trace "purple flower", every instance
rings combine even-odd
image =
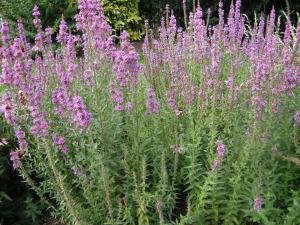
[[[9,27],[7,22],[4,22],[1,24],[2,28],[1,33],[4,34],[10,33],[9,32]]]
[[[57,42],[62,44],[66,44],[68,40],[68,27],[64,19],[62,18],[59,28],[59,32],[57,36]]]
[[[124,106],[122,105],[116,105],[115,108],[116,111],[123,111],[124,110]]]
[[[30,132],[34,135],[36,135],[42,138],[46,138],[48,135],[48,123],[46,119],[47,116],[45,112],[44,113],[40,113],[38,109],[36,107],[32,107],[31,109],[31,113],[33,118],[33,124],[30,129]]]
[[[230,74],[225,82],[226,85],[228,89],[232,90],[233,82],[233,76],[234,75]]]
[[[262,118],[262,114],[265,107],[267,103],[266,102],[261,96],[253,96],[251,100],[252,100],[253,109],[254,115],[255,118],[260,119]]]
[[[91,120],[91,116],[83,102],[82,98],[79,96],[75,96],[72,100],[73,107],[72,110],[73,121],[81,128],[85,128],[90,124]]]
[[[147,96],[148,98],[152,98],[155,97],[155,93],[154,93],[153,89],[149,88],[147,92]]]
[[[176,110],[176,99],[175,101],[176,96],[176,92],[175,88],[173,88],[170,93],[168,97],[168,103],[172,111],[173,109],[173,111]]]
[[[33,23],[35,27],[37,30],[41,30],[41,20],[39,18],[40,14],[39,9],[37,5],[35,5],[33,9],[33,13],[32,14],[34,17]]]
[[[260,196],[256,196],[254,200],[253,208],[258,212],[262,209],[262,206],[263,200]]]
[[[19,157],[19,153],[16,151],[12,152],[10,154],[10,161],[12,162],[13,166],[14,169],[17,170],[20,168],[21,164],[20,158]]]
[[[128,32],[123,31],[120,37],[121,41],[121,48],[117,51],[115,51],[113,55],[114,63],[113,69],[116,75],[116,82],[117,80],[119,86],[121,87],[129,90],[138,83],[138,76],[139,68],[138,59],[138,55],[135,49],[131,44],[129,41],[129,36]]]
[[[15,136],[17,137],[19,145],[19,149],[21,150],[25,150],[27,147],[27,143],[25,139],[25,133],[22,131],[19,130],[15,132]]]
[[[221,164],[221,160],[217,158],[218,159],[214,159],[212,166],[212,169],[211,170],[213,171],[217,169]]]
[[[217,157],[219,158],[223,158],[225,154],[226,148],[222,141],[220,140],[219,140],[216,142],[217,146]]]
[[[15,134],[18,139],[25,139],[25,133],[22,131],[19,130],[15,132]]]
[[[71,104],[70,99],[66,90],[67,89],[61,88],[63,87],[59,87],[55,89],[52,94],[52,102],[55,108],[55,112],[61,117],[63,117],[65,116],[65,112],[71,108]]]
[[[64,145],[65,143],[65,142],[64,138],[63,138],[56,133],[54,134],[53,135],[53,140],[56,145]]]
[[[39,17],[40,15],[39,9],[37,5],[35,5],[33,9],[33,14],[31,14],[35,17]]]
[[[149,88],[147,92],[147,101],[146,106],[147,110],[147,114],[151,114],[156,113],[158,112],[158,108],[159,108],[157,100],[155,98],[155,94],[153,90],[154,89]]]
[[[66,154],[69,150],[65,143],[65,139],[58,134],[56,133],[55,132],[52,136],[53,141],[55,145],[57,145],[60,151],[64,154]]]
[[[71,169],[71,172],[76,176],[78,176],[80,173],[79,169],[75,166],[74,165]]]
[[[47,27],[45,30],[45,42],[50,45],[52,42],[51,35],[52,37],[53,31],[52,33],[52,28],[51,27]]]
[[[4,44],[9,44],[9,27],[7,22],[3,22],[2,25],[2,31],[1,29],[2,36],[2,40]]]
[[[12,101],[11,97],[9,93],[4,93],[2,97],[2,101],[0,103],[0,114],[4,114],[4,117],[9,124],[12,125],[16,125],[17,121],[17,118],[14,112],[13,107]]]
[[[156,207],[157,211],[161,211],[163,208],[163,203],[159,200],[157,200],[156,205]]]
[[[296,126],[300,125],[300,111],[299,111],[297,112],[296,112],[295,116],[294,114],[295,125],[298,125]]]
[[[10,69],[9,61],[7,59],[3,58],[2,61],[2,77],[1,75],[0,80],[1,84],[7,85],[8,84],[12,84],[13,82],[13,72],[11,68]]]
[[[226,151],[226,147],[221,140],[217,140],[219,141],[216,141],[217,148],[216,149],[217,154],[215,159],[214,159],[211,167],[211,171],[215,171],[218,167],[219,168],[225,155]]]
[[[115,102],[120,104],[123,103],[124,99],[123,101],[123,93],[121,91],[117,91],[115,96],[114,99]]]
[[[114,99],[115,93],[116,95],[116,91],[115,87],[116,85],[114,80],[112,81],[110,81],[109,87],[109,91],[112,99]]]
[[[90,69],[86,69],[88,70],[85,70],[82,77],[83,79],[89,87],[92,87],[94,84],[94,74],[92,70]]]
[[[83,33],[84,41],[84,47],[85,53],[90,54],[90,50],[98,53],[102,57],[110,57],[113,43],[112,39],[110,35],[112,29],[106,21],[103,8],[99,1],[93,0],[87,0],[83,1],[78,1],[79,13],[75,16],[76,24],[77,29]]]
[[[177,23],[175,16],[172,14],[170,17],[169,26],[168,31],[170,36],[174,36],[176,32],[177,28],[176,21]]]
[[[128,112],[132,110],[132,106],[133,107],[131,102],[127,102],[125,105],[126,112],[127,110]]]

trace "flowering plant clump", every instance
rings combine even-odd
[[[78,13],[75,18],[79,35],[74,35],[62,19],[56,39],[60,46],[54,53],[51,46],[53,37],[51,28],[42,28],[38,6],[33,9],[34,25],[38,31],[33,47],[27,42],[22,23],[18,20],[19,36],[12,40],[9,35],[9,25],[3,22],[1,34],[3,45],[1,49],[2,67],[1,83],[5,89],[0,101],[0,113],[13,128],[20,147],[9,154],[13,168],[19,171],[24,179],[50,208],[54,214],[68,224],[86,225],[101,224],[253,224],[298,224],[300,207],[299,168],[297,164],[300,152],[300,20],[295,28],[288,18],[282,38],[276,24],[274,8],[268,18],[262,17],[251,27],[240,11],[241,1],[231,4],[228,18],[224,18],[223,2],[219,3],[219,23],[213,26],[208,25],[210,12],[203,12],[200,6],[188,15],[185,10],[185,28],[177,27],[176,18],[167,10],[166,18],[162,18],[157,37],[146,22],[146,34],[143,46],[143,62],[139,62],[139,55],[130,42],[128,33],[124,30],[120,37],[113,36],[98,0],[78,0]],[[82,49],[83,55],[77,56],[76,48]],[[186,2],[182,1],[184,11]]]

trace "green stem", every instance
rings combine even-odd
[[[66,204],[68,209],[72,216],[76,225],[84,225],[84,224],[80,219],[76,210],[74,207],[74,203],[73,201],[67,192],[65,187],[64,184],[62,176],[55,166],[55,161],[54,163],[53,157],[51,153],[51,149],[50,149],[48,144],[45,140],[46,152],[47,158],[52,171],[56,182],[59,188],[64,200]]]
[[[42,191],[35,183],[29,175],[23,165],[21,165],[20,172],[21,175],[26,182],[35,192],[41,200],[44,203],[50,207],[53,211],[57,211],[57,209],[43,196],[43,192]]]
[[[109,183],[107,178],[106,171],[103,165],[102,164],[101,169],[102,173],[103,181],[105,196],[105,200],[107,204],[108,212],[111,219],[112,221],[113,219],[113,214],[112,203],[110,198],[109,187]]]

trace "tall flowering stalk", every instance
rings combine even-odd
[[[261,211],[262,207],[263,200],[260,196],[256,196],[254,200],[253,207],[257,212]]]
[[[153,90],[154,89],[149,88],[147,91],[147,101],[146,106],[147,110],[147,114],[150,114],[157,113],[159,108],[157,100],[155,98],[155,94]]]
[[[216,170],[221,164],[226,152],[226,148],[222,141],[220,140],[219,139],[216,143],[217,147],[216,152],[216,157],[213,161],[212,166],[212,171]]]
[[[127,105],[126,109],[127,108],[131,108],[132,106],[129,98],[133,91],[135,86],[137,85],[139,80],[138,76],[139,68],[138,59],[138,55],[136,51],[129,41],[129,35],[125,30],[120,37],[121,45],[120,49],[113,52],[113,58],[114,64],[113,69],[116,75],[115,77],[115,81],[111,81],[110,87],[112,98],[116,104],[115,108],[117,111],[121,111],[125,109],[125,105]],[[127,102],[126,104],[123,95],[128,95]]]

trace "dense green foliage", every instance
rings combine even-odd
[[[102,4],[104,8],[106,17],[108,22],[112,25],[113,30],[119,34],[122,30],[124,30],[128,31],[132,40],[138,40],[141,38],[142,32],[142,19],[140,16],[138,5],[139,0],[101,0]]]
[[[152,1],[144,0],[140,0],[139,9],[140,7],[140,12],[144,19],[149,19],[151,25],[155,27],[158,24],[160,24],[160,18],[165,15],[165,5],[169,3],[170,9],[174,10],[176,16],[180,25],[183,26],[183,17],[182,0],[150,0]],[[242,0],[242,6],[241,11],[248,16],[251,21],[254,17],[254,13],[258,14],[262,13],[267,14],[271,11],[273,5],[277,9],[278,13],[280,10],[287,11],[289,7],[291,15],[296,19],[296,15],[300,10],[300,2],[297,0]],[[211,9],[212,17],[210,22],[215,24],[218,19],[218,6],[219,0],[187,0],[187,10],[190,11],[194,8],[193,4],[197,5],[199,2],[205,13],[209,9]],[[230,4],[232,3],[232,0],[224,0],[225,13],[229,11]],[[286,6],[288,1],[289,6],[290,7]]]
[[[0,15],[2,15],[4,20],[8,20],[15,31],[16,31],[16,22],[20,17],[23,20],[27,35],[32,41],[36,33],[32,23],[32,9],[36,3],[39,5],[42,15],[43,27],[52,27],[53,31],[56,32],[62,16],[68,23],[71,29],[75,28],[74,16],[77,11],[77,1],[75,0],[19,0],[14,1],[0,0]],[[140,39],[143,31],[142,26],[143,22],[138,7],[139,0],[103,0],[102,3],[109,23],[111,24],[114,31],[119,34],[121,30],[126,30],[130,33],[132,41]]]
[[[66,0],[53,0],[49,1],[45,0],[13,0],[15,1],[0,0],[0,14],[3,18],[3,20],[7,20],[10,24],[13,35],[16,31],[17,33],[17,28],[16,24],[17,20],[21,18],[24,24],[27,37],[32,41],[33,41],[36,32],[32,23],[33,18],[32,14],[32,10],[35,4],[38,4],[43,15],[43,28],[52,27],[53,31],[56,32],[62,16],[64,16],[64,19],[69,23],[71,28],[74,28],[74,22],[73,18],[77,10],[76,5],[72,1]]]
[[[165,7],[168,3],[178,19],[179,24],[183,27],[183,19],[182,0],[102,0],[107,18],[115,32],[119,33],[122,30],[127,30],[130,34],[132,40],[138,40],[142,37],[143,31],[143,20],[148,19],[152,27],[157,27],[160,23],[160,18],[165,15]],[[25,24],[27,36],[33,39],[35,32],[31,22],[32,21],[31,10],[35,3],[39,5],[43,15],[42,19],[44,27],[50,26],[56,32],[62,15],[71,27],[74,28],[75,21],[74,23],[73,17],[77,10],[77,4],[76,0],[53,0],[49,1],[45,0],[16,0],[12,1],[4,0],[0,0],[0,14],[11,23],[15,30],[16,30],[15,22],[20,18],[22,18]],[[283,10],[287,12],[289,10],[294,19],[295,18],[300,9],[300,2],[297,0],[263,0],[244,0],[242,10],[250,19],[254,18],[254,11],[258,14],[261,12],[268,13],[271,9],[274,5],[278,11]],[[216,23],[218,19],[217,12],[219,0],[202,1],[194,0],[187,0],[187,10],[190,11],[193,9],[193,3],[201,2],[200,3],[205,12],[209,7],[212,12],[211,23]],[[225,9],[229,9],[231,0],[225,0],[224,3]],[[289,3],[289,7],[287,6],[287,2]]]

